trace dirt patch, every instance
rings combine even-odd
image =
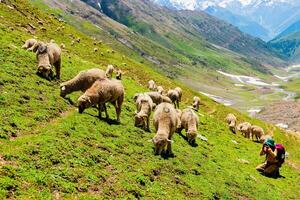
[[[256,117],[267,122],[271,123],[275,125],[280,124],[284,124],[288,126],[287,129],[295,132],[300,131],[300,104],[299,102],[287,101],[281,101],[272,104],[263,108],[259,114],[258,113]]]

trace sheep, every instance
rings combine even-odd
[[[241,132],[244,137],[249,138],[250,138],[251,130],[251,124],[248,122],[242,122],[244,123],[240,123],[237,127],[237,130]]]
[[[158,86],[157,89],[158,92],[162,95],[164,91],[164,90],[162,86]]]
[[[56,79],[60,79],[61,58],[61,50],[59,46],[55,43],[51,43],[45,44],[41,42],[38,42],[34,47],[33,51],[36,52],[36,55],[38,63],[38,69],[37,74],[42,76],[50,80],[51,79],[53,75],[52,66],[56,67],[55,68],[56,74]]]
[[[157,107],[154,113],[153,120],[154,118],[154,125],[156,132],[156,134],[152,141],[155,147],[155,155],[159,155],[167,148],[166,154],[169,155],[173,155],[171,146],[172,140],[171,140],[174,133],[177,127],[177,116],[176,111],[173,105],[168,103],[162,103],[157,106]]]
[[[149,95],[154,103],[154,104],[158,105],[163,102],[163,98],[162,95],[161,95],[157,92],[146,92],[145,94]]]
[[[98,48],[94,48],[93,51],[96,52],[98,51]]]
[[[60,46],[61,49],[65,49],[66,47],[64,43],[61,43]]]
[[[111,80],[106,78],[104,79],[100,79],[96,80],[92,86],[87,90],[86,90],[84,94],[78,98],[78,109],[79,113],[83,113],[84,110],[92,106],[97,105],[98,105],[99,118],[102,118],[102,109],[103,107],[106,115],[106,118],[109,118],[105,104],[105,103],[109,102],[112,103],[115,108],[117,117],[117,122],[120,123],[120,117],[121,109],[124,99],[124,88],[120,81],[116,80]]]
[[[23,44],[22,48],[27,50],[29,51],[32,51],[34,46],[37,42],[37,40],[32,38],[33,39],[30,39],[26,40],[24,46]]]
[[[227,121],[230,130],[235,134],[236,134],[236,122],[237,120],[235,115],[231,113],[229,113],[226,118],[226,123]]]
[[[261,137],[264,135],[264,131],[261,127],[255,125],[251,126],[251,136],[253,141],[254,136],[255,136],[257,141],[260,141]]]
[[[113,73],[114,69],[113,65],[108,65],[106,70],[106,74],[107,78],[112,78]]]
[[[80,43],[81,39],[79,36],[76,40],[77,43]]]
[[[192,106],[194,110],[198,111],[199,110],[200,102],[200,98],[196,96],[195,97],[194,95],[193,100]]]
[[[153,106],[153,102],[151,98],[146,94],[139,94],[136,100],[137,111],[135,113],[135,126],[137,127],[142,126],[143,129],[147,131],[151,130],[150,129],[149,127],[150,121],[150,117]]]
[[[121,69],[120,69],[116,71],[116,78],[117,80],[121,80],[122,79],[122,75],[123,73]]]
[[[187,136],[187,139],[190,145],[195,144],[196,138],[198,134],[197,131],[198,130],[199,118],[197,114],[195,114],[195,112],[190,108],[186,108],[188,109],[184,109],[181,116],[181,124],[182,128],[184,128],[186,132]]]
[[[168,96],[162,95],[162,102],[171,103],[172,105],[172,101],[171,100]]]
[[[175,108],[179,108],[179,92],[176,90],[172,90],[172,89],[168,91],[167,94],[167,95],[171,100],[175,107]]]
[[[181,122],[182,111],[180,109],[176,109],[177,117],[177,123],[176,132],[181,132],[182,127]],[[172,104],[171,102],[170,104]]]
[[[157,89],[157,87],[154,81],[152,80],[151,79],[148,83],[148,88],[152,91],[156,91]]]
[[[176,90],[178,93],[179,97],[178,101],[179,99],[179,102],[181,102],[182,94],[182,89],[179,87],[177,87],[173,90]]]
[[[102,79],[106,77],[105,72],[102,70],[96,68],[92,68],[94,69],[91,69],[79,72],[75,77],[68,81],[64,82],[60,84],[60,96],[64,98],[67,95],[75,91],[80,91],[84,92],[93,85],[94,82],[98,79]]]
[[[75,42],[76,41],[72,40],[70,45],[73,46],[74,46]]]

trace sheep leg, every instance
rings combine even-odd
[[[147,120],[146,125],[146,131],[149,131],[150,133],[150,126],[149,128],[150,121],[150,117],[148,116],[146,120]]]
[[[166,154],[169,156],[173,155],[171,146],[171,142],[168,142],[167,146],[167,150]]]
[[[124,99],[124,95],[121,95],[117,100],[117,102],[115,102],[115,106],[117,115],[117,122],[121,123],[120,122],[120,116],[122,104]]]
[[[103,105],[99,103],[98,106],[98,115],[99,119],[102,119],[102,111]]]
[[[107,120],[109,117],[107,110],[106,104],[104,102],[103,107],[105,112],[106,118]]]
[[[61,58],[53,65],[55,66],[56,74],[56,79],[59,80],[60,80],[60,76],[61,62]]]

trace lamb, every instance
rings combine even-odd
[[[188,108],[186,109],[184,109],[181,116],[181,125],[185,130],[187,135],[187,139],[189,143],[191,145],[195,143],[197,135],[198,135],[197,132],[199,122],[199,118],[192,109]]]
[[[199,110],[200,104],[200,98],[196,96],[194,96],[193,101],[193,105],[192,103],[193,110],[194,108],[197,112]]]
[[[121,80],[122,79],[122,75],[123,73],[121,69],[120,69],[116,71],[116,78],[117,80]]]
[[[152,80],[151,79],[148,83],[148,88],[152,91],[156,91],[157,89],[157,87],[154,81]]]
[[[157,107],[154,113],[154,125],[156,132],[156,134],[152,141],[155,147],[155,155],[159,155],[167,148],[166,154],[169,155],[173,155],[171,146],[172,140],[171,140],[177,126],[177,116],[176,111],[172,104],[166,103],[162,103],[157,106]]]
[[[173,90],[176,90],[178,92],[179,98],[178,97],[179,102],[181,102],[182,94],[182,89],[179,87],[177,87]]]
[[[250,138],[251,130],[251,124],[248,122],[242,122],[244,123],[240,123],[237,127],[237,130],[241,132],[244,137],[249,138]]]
[[[38,42],[34,47],[33,51],[36,52],[36,55],[38,63],[38,70],[37,74],[38,74],[50,80],[51,79],[53,75],[52,66],[56,67],[55,68],[56,74],[56,79],[60,79],[61,58],[61,50],[59,46],[55,43],[51,43],[45,44],[41,42]]]
[[[64,98],[67,95],[75,91],[80,91],[84,92],[93,85],[94,82],[98,79],[104,79],[106,76],[104,71],[96,68],[92,68],[94,69],[91,69],[79,72],[75,77],[68,81],[64,82],[61,84],[60,85],[60,96]]]
[[[32,38],[33,39],[30,39],[26,40],[24,46],[23,44],[22,48],[27,50],[29,51],[32,51],[34,46],[37,42],[37,40]]]
[[[253,141],[254,136],[256,137],[257,141],[260,141],[261,137],[264,135],[264,131],[261,127],[255,125],[251,126],[251,136]]]
[[[113,73],[114,69],[113,65],[108,65],[106,70],[106,74],[107,78],[112,78]]]
[[[79,97],[78,102],[78,109],[79,113],[83,113],[84,110],[92,106],[97,105],[98,105],[99,117],[100,118],[102,118],[102,110],[104,107],[105,115],[106,113],[106,118],[109,118],[105,104],[105,103],[110,102],[115,107],[117,118],[117,122],[120,123],[120,117],[121,109],[124,99],[124,88],[120,81],[116,80],[111,80],[106,78],[104,79],[100,79],[96,80],[92,86],[87,90],[85,92],[82,96]]]
[[[141,126],[144,130],[148,131],[150,130],[149,126],[150,122],[150,117],[153,106],[153,102],[151,98],[146,94],[141,94],[137,96],[136,102],[137,110],[135,114],[135,126],[137,127]]]
[[[164,90],[162,86],[158,86],[157,89],[158,92],[162,95],[164,91]]]
[[[230,130],[235,134],[236,134],[236,122],[237,120],[235,115],[231,113],[229,113],[226,118],[226,123],[227,121]]]
[[[167,95],[171,100],[175,107],[175,108],[179,108],[179,94],[177,90],[172,90],[172,89],[168,91]]]

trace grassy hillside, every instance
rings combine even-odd
[[[181,135],[175,134],[173,147],[176,158],[166,159],[153,155],[152,144],[147,141],[154,136],[154,129],[151,125],[152,133],[147,133],[133,126],[133,116],[135,108],[132,98],[134,93],[146,90],[146,81],[153,79],[167,88],[179,85],[185,90],[182,108],[191,103],[190,99],[197,93],[187,87],[156,72],[149,66],[139,62],[141,58],[136,55],[123,57],[123,49],[114,46],[115,53],[111,53],[112,48],[107,44],[96,45],[100,50],[93,54],[93,39],[65,23],[59,21],[55,16],[45,13],[42,9],[34,7],[26,0],[6,0],[0,3],[0,92],[0,131],[1,135],[0,158],[0,198],[23,199],[90,199],[115,198],[204,199],[296,199],[300,196],[299,179],[300,154],[298,150],[299,140],[278,130],[275,131],[275,139],[286,146],[290,156],[286,165],[282,168],[282,174],[285,178],[273,179],[262,176],[255,171],[255,166],[264,159],[257,156],[261,145],[245,139],[239,135],[234,135],[229,132],[223,120],[227,112],[234,112],[240,121],[251,119],[231,109],[218,104],[202,96],[201,121],[199,132],[208,138],[208,142],[197,141],[198,147],[190,147]],[[49,82],[35,75],[36,68],[35,55],[20,48],[24,40],[33,36],[45,41],[53,39],[58,43],[64,42],[67,46],[63,53],[62,79],[67,81],[81,70],[96,67],[104,68],[109,63],[114,64],[126,72],[122,81],[126,89],[126,96],[121,116],[121,125],[116,125],[96,118],[96,110],[88,109],[82,114],[78,114],[76,107],[66,100],[59,97],[59,82]],[[72,47],[69,45],[72,39],[68,35],[69,33],[81,38],[81,42]],[[270,126],[254,119],[250,121],[259,124],[267,130]],[[71,94],[71,100],[75,102],[80,93]],[[112,118],[115,117],[112,107],[108,109]],[[241,159],[247,160],[250,164],[242,164]],[[55,30],[61,26],[65,27],[60,30]],[[43,26],[37,23],[42,20]],[[231,141],[236,140],[238,145]]]

